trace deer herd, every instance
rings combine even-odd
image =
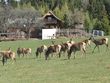
[[[99,46],[101,45],[105,45],[108,50],[108,39],[107,37],[96,39],[92,36],[90,38],[79,42],[75,42],[71,40],[73,39],[71,39],[68,41],[64,43],[65,42],[61,42],[61,44],[55,44],[55,41],[52,41],[52,45],[49,46],[43,45],[39,47],[37,47],[35,54],[37,59],[40,55],[41,58],[41,53],[43,53],[46,61],[47,60],[51,57],[50,56],[52,57],[56,55],[57,56],[60,58],[63,52],[64,54],[62,55],[65,55],[66,52],[67,56],[67,57],[69,60],[73,52],[74,54],[74,58],[75,60],[75,56],[77,51],[81,51],[81,55],[83,55],[83,53],[86,57],[86,47],[89,46],[91,47],[90,43],[91,44],[92,41],[95,45],[95,46],[92,52],[93,54],[96,47],[97,47],[100,52]],[[19,58],[21,57],[28,56],[30,54],[31,56],[31,50],[32,52],[31,48],[20,48],[20,47],[17,49],[16,53],[14,52],[10,49],[12,48],[9,48],[3,51],[0,51],[0,55],[3,66],[5,63],[6,61],[7,63],[7,59],[13,59],[11,60],[16,61],[16,54],[17,52],[17,54]]]

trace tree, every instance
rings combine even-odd
[[[85,23],[84,21],[85,26],[85,30],[88,32],[92,30],[93,30],[94,27],[96,23],[97,19],[98,18],[93,18],[95,19],[91,18],[91,15],[90,17],[89,12],[86,12],[85,15]]]
[[[110,29],[109,20],[107,16],[104,16],[102,20],[102,30],[107,33],[104,34],[109,35],[110,35]]]
[[[9,5],[4,3],[2,3],[0,7],[1,11],[0,9],[0,26],[1,24],[0,28],[1,26],[1,31],[3,32],[7,29],[8,25],[7,27],[7,22],[10,16],[10,10],[13,8]]]
[[[64,17],[63,21],[64,19],[64,26],[62,27],[67,28],[69,27],[69,24],[67,14],[65,14]]]
[[[77,23],[83,23],[84,24],[85,17],[84,14],[83,10],[81,10],[75,9],[74,14],[74,22]]]
[[[98,29],[102,29],[109,34],[109,28],[106,27],[109,27],[110,21],[110,1],[108,0],[20,0],[18,3],[17,0],[7,0],[8,4],[4,1],[5,0],[1,0],[1,4],[0,2],[1,7],[3,7],[4,9],[1,8],[0,13],[1,11],[0,15],[3,15],[1,16],[0,17],[1,26],[6,26],[6,24],[5,24],[7,20],[10,16],[10,8],[9,8],[6,6],[4,6],[4,4],[7,5],[6,4],[10,6],[11,6],[11,8],[15,9],[16,11],[16,7],[18,9],[20,9],[24,11],[24,9],[29,10],[27,9],[31,10],[35,10],[37,11],[42,15],[43,15],[49,11],[50,10],[52,10],[55,14],[57,16],[62,20],[69,26],[74,26],[74,23],[81,23],[85,24],[86,30],[93,29],[93,28],[96,29],[96,26],[102,26],[102,28],[98,28]],[[7,7],[7,14],[6,16],[6,11],[3,11],[6,10]]]

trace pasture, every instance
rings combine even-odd
[[[67,58],[68,57],[63,55],[65,54],[62,54],[61,58],[56,57],[58,56],[50,57],[50,59],[46,61],[44,58],[44,55],[42,54],[41,58],[36,58],[35,53],[37,47],[43,45],[43,44],[48,45],[48,46],[52,44],[51,41],[52,40],[42,40],[33,39],[29,40],[15,41],[4,42],[0,42],[0,50],[4,50],[10,47],[15,53],[18,47],[28,47],[32,48],[32,55],[27,56],[19,58],[17,55],[16,61],[13,65],[11,60],[8,60],[4,67],[2,64],[2,62],[0,62],[0,83],[110,83],[110,48],[109,51],[106,51],[106,47],[103,45],[104,46],[100,46],[100,51],[99,53],[97,47],[95,51],[92,55],[92,51],[95,45],[92,43],[90,48],[88,45],[87,49],[87,52],[86,57],[82,56],[79,56],[82,54],[79,52],[76,53],[76,59],[73,59],[73,55],[69,61]],[[55,40],[55,44],[57,44],[61,43],[61,41],[65,42],[70,39],[63,38]],[[75,42],[84,40],[86,38],[82,38],[76,39],[76,38],[72,40],[75,41]],[[110,37],[108,37],[109,39],[109,44],[110,42]]]

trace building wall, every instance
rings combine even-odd
[[[57,31],[57,29],[42,29],[42,39],[55,39]]]

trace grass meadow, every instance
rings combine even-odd
[[[73,58],[73,53],[70,60],[67,60],[67,53],[64,57],[64,54],[62,54],[61,58],[56,57],[58,56],[50,57],[50,59],[46,61],[44,58],[44,57],[43,53],[42,56],[38,58],[36,58],[35,53],[37,47],[43,45],[43,44],[48,45],[48,46],[52,44],[51,41],[52,40],[45,40],[29,39],[31,40],[14,41],[4,42],[0,42],[0,50],[4,50],[10,47],[15,53],[18,47],[28,47],[32,48],[32,55],[30,55],[27,57],[23,57],[19,58],[18,56],[16,59],[16,61],[13,65],[11,60],[7,60],[9,61],[3,67],[1,60],[0,63],[0,83],[110,83],[110,48],[107,52],[105,46],[100,46],[100,51],[99,53],[97,47],[95,51],[92,55],[92,51],[95,45],[92,43],[90,48],[88,45],[87,50],[87,52],[86,57],[82,56],[81,57],[81,52],[77,52],[76,55],[76,59]],[[55,40],[55,44],[59,44],[62,40],[64,42],[68,40],[69,39],[63,38],[59,39],[57,39]],[[75,38],[73,39],[75,42],[84,40],[86,38]],[[110,40],[110,37],[109,38]],[[110,41],[109,42],[110,44]]]

